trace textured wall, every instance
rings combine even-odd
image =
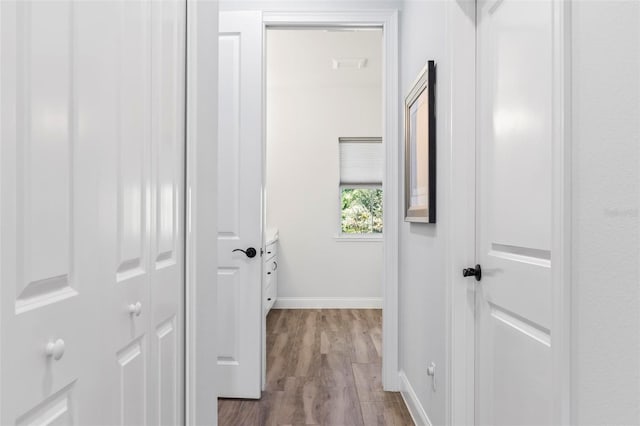
[[[433,424],[443,424],[445,420],[446,397],[448,390],[446,371],[446,269],[448,213],[449,209],[446,192],[450,162],[450,142],[447,123],[448,99],[447,95],[448,69],[446,26],[447,1],[405,1],[400,17],[400,94],[399,111],[402,123],[404,99],[420,71],[429,59],[436,60],[438,81],[436,98],[437,108],[437,224],[422,224],[401,222],[399,263],[400,365],[426,413]],[[431,379],[426,373],[428,362],[436,362],[436,376],[437,390],[433,391]],[[404,218],[403,196],[401,197],[400,218]],[[401,124],[399,141],[403,140],[404,130]],[[400,170],[404,170],[403,155]]]
[[[573,1],[572,75],[573,165],[573,316],[572,320],[573,340],[573,422],[577,424],[640,424],[640,317],[639,240],[640,98],[640,3],[633,1]]]

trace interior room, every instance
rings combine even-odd
[[[374,426],[497,425],[640,425],[640,1],[632,0],[145,0],[135,1],[0,1],[0,425]]]
[[[267,416],[267,423],[292,424],[304,421],[345,424],[369,424],[380,416],[406,423],[411,421],[398,393],[391,393],[380,401],[371,395],[381,395],[383,242],[383,188],[384,166],[382,87],[382,29],[378,27],[274,28],[265,31],[266,78],[265,101],[266,125],[265,156],[265,268],[263,292],[266,296],[266,370],[262,400],[254,403],[229,399],[222,400],[219,408],[220,424],[236,424]],[[316,396],[310,400],[303,399],[303,388]],[[323,406],[309,412],[309,406]]]
[[[265,206],[267,230],[279,230],[278,299],[275,306],[299,308],[316,303],[318,308],[330,303],[358,304],[366,308],[381,308],[382,286],[382,184],[384,161],[382,137],[382,38],[380,29],[268,29],[266,33],[266,151]]]

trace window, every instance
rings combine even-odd
[[[382,140],[381,138],[340,138],[340,178],[341,234],[357,235],[372,234],[381,234],[383,230],[383,215],[382,188],[383,166],[384,162]]]
[[[382,233],[383,226],[382,213],[382,188],[353,188],[341,187],[341,231],[345,234],[378,234]]]

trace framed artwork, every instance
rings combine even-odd
[[[405,221],[409,222],[436,223],[436,140],[435,81],[436,67],[435,62],[430,60],[421,72],[405,100]]]

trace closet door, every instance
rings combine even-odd
[[[551,243],[552,145],[553,141],[552,124],[559,109],[554,105],[552,47],[553,1],[485,0],[478,2],[477,63],[478,82],[477,197],[477,261],[482,267],[482,277],[476,288],[476,425],[546,425],[552,423],[552,350],[554,332],[552,328]]]
[[[185,29],[186,3],[181,0],[166,0],[162,2],[152,2],[152,126],[151,169],[151,236],[150,259],[151,301],[149,313],[151,364],[154,374],[150,374],[150,424],[175,425],[184,424],[184,232],[185,92]]]
[[[113,49],[106,49],[103,58],[95,58],[95,52],[108,44],[110,33],[98,18],[110,19],[109,10],[101,5],[89,11],[72,2],[24,2],[0,3],[0,61],[2,65],[0,89],[0,171],[0,328],[0,425],[49,424],[98,424],[114,410],[111,400],[99,386],[108,375],[103,334],[105,306],[99,298],[99,288],[109,286],[102,266],[109,258],[99,221],[101,201],[100,178],[104,162],[102,149],[113,143],[110,118],[113,95],[103,89],[113,85],[113,69],[100,67],[112,65]]]
[[[122,1],[100,2],[1,2],[0,7],[0,59],[3,67],[0,83],[0,280],[0,424],[115,425],[176,424],[184,423],[183,313],[184,293],[183,206],[185,18],[185,0],[153,2]]]
[[[184,130],[185,1],[165,0],[152,2],[119,1],[116,12],[116,69],[118,73],[116,89],[115,142],[108,149],[111,163],[103,192],[105,197],[102,224],[114,261],[110,262],[109,285],[101,290],[103,300],[110,302],[105,329],[114,331],[108,341],[110,357],[105,361],[115,402],[115,415],[111,424],[128,425],[162,424],[174,425],[183,423],[184,376],[183,359],[184,252],[183,247]]]
[[[115,46],[114,68],[117,73],[114,115],[114,142],[109,148],[109,167],[103,189],[104,203],[103,228],[109,230],[104,237],[109,241],[109,252],[114,258],[110,265],[108,286],[100,289],[104,301],[109,301],[104,329],[112,331],[107,340],[109,357],[104,361],[112,389],[115,408],[110,421],[120,425],[138,425],[149,424],[150,415],[146,401],[150,392],[149,375],[156,374],[152,367],[153,357],[149,347],[154,335],[150,332],[152,283],[151,276],[152,255],[150,247],[153,230],[151,224],[151,151],[155,142],[152,138],[152,102],[151,59],[152,35],[151,2],[115,2]]]

